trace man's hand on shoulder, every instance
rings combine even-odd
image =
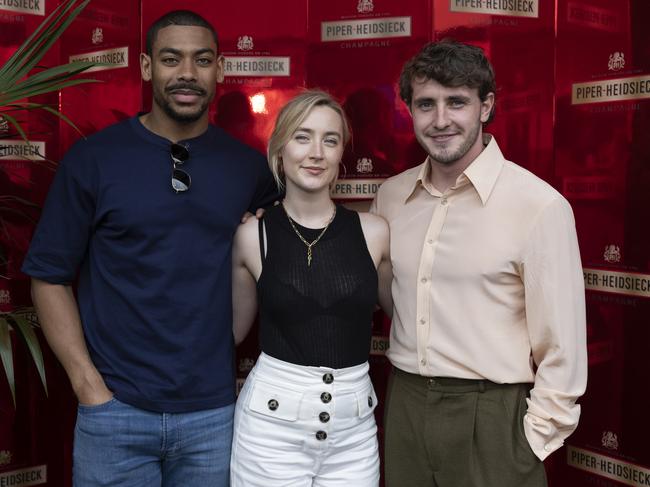
[[[265,209],[263,208],[258,208],[255,213],[255,215],[249,212],[247,212],[243,215],[241,219],[241,223],[246,223],[246,221],[250,218],[254,216],[255,216],[257,220],[261,219],[265,213]]]
[[[246,223],[247,220],[252,217],[255,216],[257,220],[260,220],[263,216],[265,212],[265,208],[258,208],[255,213],[255,215],[249,212],[247,212],[243,215],[241,219],[241,223]],[[280,200],[276,200],[273,204],[273,206],[276,206],[280,204]]]

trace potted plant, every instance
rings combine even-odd
[[[64,0],[35,30],[0,68],[0,157],[3,152],[3,139],[19,137],[29,144],[29,135],[21,124],[21,116],[28,112],[38,111],[58,117],[78,130],[71,120],[58,111],[58,107],[29,100],[33,97],[49,93],[54,93],[71,86],[98,81],[76,76],[99,63],[77,61],[50,67],[42,67],[38,64],[70,24],[91,0]],[[12,309],[5,311],[0,307],[0,362],[9,383],[15,408],[15,387],[11,335],[11,328],[24,341],[35,363],[43,386],[47,395],[47,385],[41,348],[33,327],[37,324],[33,309]],[[0,280],[10,278],[3,271],[7,262],[7,254],[1,245],[2,241],[11,242],[12,237],[7,224],[8,219],[34,221],[34,209],[38,209],[37,205],[20,196],[5,194],[0,196],[0,236],[5,238],[0,238]],[[0,286],[0,305],[7,299]],[[45,164],[56,165],[41,155]]]

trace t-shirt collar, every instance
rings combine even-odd
[[[130,119],[131,125],[137,134],[149,142],[167,150],[168,150],[172,142],[168,139],[157,134],[151,131],[143,125],[139,118],[144,113],[139,113]],[[207,129],[201,134],[195,137],[178,141],[178,143],[186,146],[191,149],[196,148],[200,148],[204,142],[209,140],[214,133],[215,127],[209,124]]]

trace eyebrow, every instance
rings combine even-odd
[[[471,101],[470,97],[463,95],[452,95],[445,97],[445,101],[461,101],[467,103]],[[435,102],[436,99],[431,97],[422,97],[413,99],[413,103],[431,102]]]
[[[471,101],[471,98],[467,96],[463,95],[452,95],[446,98],[449,101],[459,101],[466,102],[466,103]]]
[[[411,101],[414,103],[429,102],[435,101],[434,100],[434,99],[430,97],[417,97],[419,98],[415,98]]]
[[[171,54],[179,56],[183,55],[183,51],[173,48],[169,47],[165,47],[160,49],[159,54]],[[195,56],[208,53],[214,55],[215,51],[210,48],[203,48],[196,50],[191,54]]]
[[[306,132],[312,134],[314,133],[314,130],[307,128],[302,127],[298,127],[295,131],[296,132],[303,131],[301,132]],[[337,131],[329,131],[324,133],[326,134],[324,135],[329,136],[333,135],[340,138],[342,137],[340,133]]]

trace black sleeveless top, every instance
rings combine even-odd
[[[311,266],[307,266],[307,247],[295,233],[282,206],[278,205],[267,210],[260,224],[260,244],[263,266],[257,285],[260,319],[260,344],[263,351],[272,357],[298,365],[342,368],[361,364],[368,360],[371,340],[372,315],[377,301],[378,282],[376,269],[368,250],[357,213],[337,205],[336,215],[321,239],[312,248],[313,255]],[[298,230],[309,243],[317,238],[322,229],[308,229],[294,222]],[[266,230],[267,248],[265,258],[261,230],[263,224]]]

